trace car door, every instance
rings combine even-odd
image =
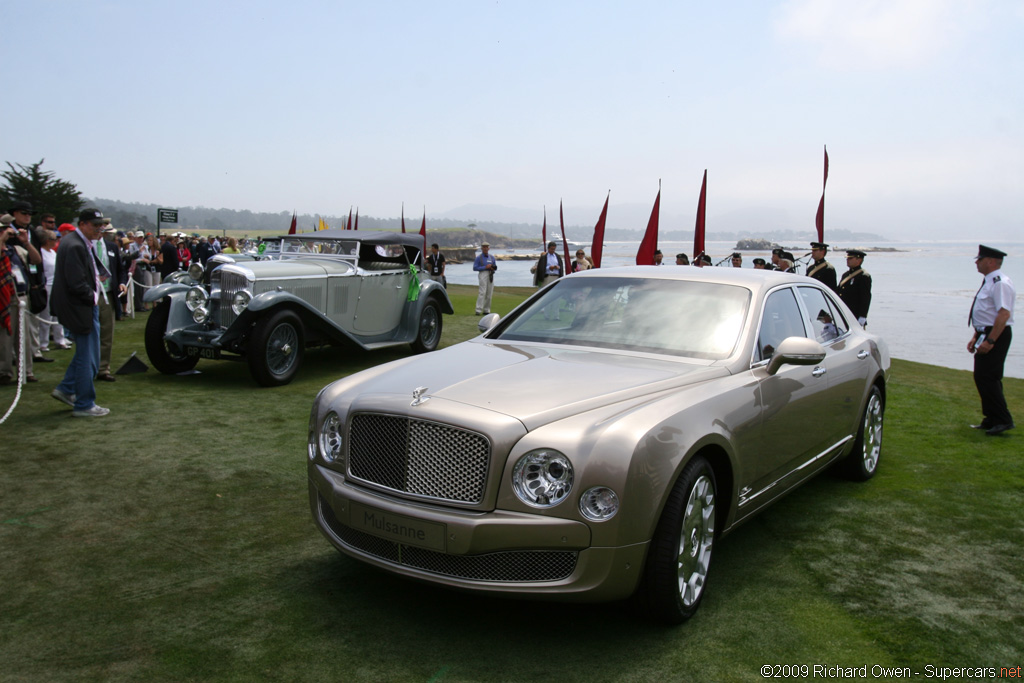
[[[745,454],[739,504],[741,515],[750,512],[771,500],[788,488],[790,481],[800,481],[802,468],[826,447],[831,434],[829,406],[821,400],[828,388],[826,364],[808,365],[784,365],[773,375],[768,374],[767,364],[780,342],[791,336],[808,336],[806,319],[793,287],[786,286],[770,293],[764,301],[752,370],[758,384],[755,395],[761,414],[759,442],[757,448]]]

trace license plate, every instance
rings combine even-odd
[[[409,545],[440,551],[445,551],[445,542],[446,528],[444,524],[426,521],[389,513],[356,503],[351,503],[349,525],[354,528],[378,537]]]
[[[198,357],[211,359],[215,359],[219,358],[219,352],[217,349],[201,347],[191,347],[186,347],[187,355],[191,357]]]

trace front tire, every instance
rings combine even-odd
[[[247,356],[251,374],[261,386],[279,386],[287,384],[293,379],[300,366],[304,350],[304,333],[301,320],[294,312],[287,310],[279,310],[257,321],[251,334],[247,350]]]
[[[652,539],[639,598],[641,608],[652,618],[662,623],[674,625],[689,619],[697,610],[704,594],[711,563],[717,516],[716,482],[713,470],[707,460],[701,456],[696,456],[687,464],[670,494]]]
[[[163,374],[176,374],[194,369],[198,361],[198,357],[191,357],[168,345],[164,338],[170,311],[171,299],[165,299],[156,306],[150,314],[146,324],[144,336],[145,347],[147,355],[154,367]]]
[[[877,386],[872,386],[864,413],[861,419],[856,440],[853,449],[844,463],[846,476],[855,481],[865,481],[873,477],[877,470],[882,442],[884,414],[884,402],[880,391]]]
[[[417,337],[411,344],[413,351],[417,353],[429,352],[435,350],[440,342],[443,326],[443,321],[439,305],[434,299],[425,303],[421,312],[417,332]]]

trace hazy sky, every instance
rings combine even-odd
[[[784,213],[811,234],[821,187],[823,144],[830,155],[825,228],[866,230],[897,238],[1022,240],[1024,215],[1024,4],[1017,0],[821,0],[701,2],[495,1],[232,2],[93,0],[0,0],[0,14],[8,36],[0,67],[9,102],[0,114],[3,160],[27,164],[39,160],[88,196],[162,204],[341,215],[357,204],[364,215],[397,216],[404,200],[407,216],[440,215],[464,204],[494,204],[556,215],[560,197],[572,211],[568,223],[593,224],[610,188],[609,227],[641,227],[625,206],[650,207],[662,179],[662,229],[692,229],[702,172],[708,168],[708,239],[729,214]]]

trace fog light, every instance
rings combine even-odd
[[[323,456],[326,461],[331,462],[335,461],[341,454],[342,440],[341,430],[342,426],[340,418],[336,413],[332,411],[326,417],[321,427],[320,434],[320,449]]]
[[[236,316],[241,314],[248,306],[252,298],[251,294],[245,290],[240,290],[235,293],[233,297],[231,307]]]
[[[192,315],[194,322],[199,323],[205,323],[209,317],[209,310],[204,306],[200,306],[192,311]]]
[[[580,512],[588,519],[595,521],[605,521],[614,517],[619,508],[619,500],[617,495],[611,488],[599,486],[587,490],[580,498]]]
[[[566,456],[557,451],[549,449],[538,449],[530,452],[521,457],[514,466],[512,475],[513,489],[521,501],[533,507],[544,508],[555,506],[564,500],[569,494],[572,488],[574,474],[572,465]]]
[[[194,311],[198,308],[203,306],[207,303],[208,297],[207,292],[202,287],[194,286],[189,289],[185,297],[186,305],[189,311]]]

